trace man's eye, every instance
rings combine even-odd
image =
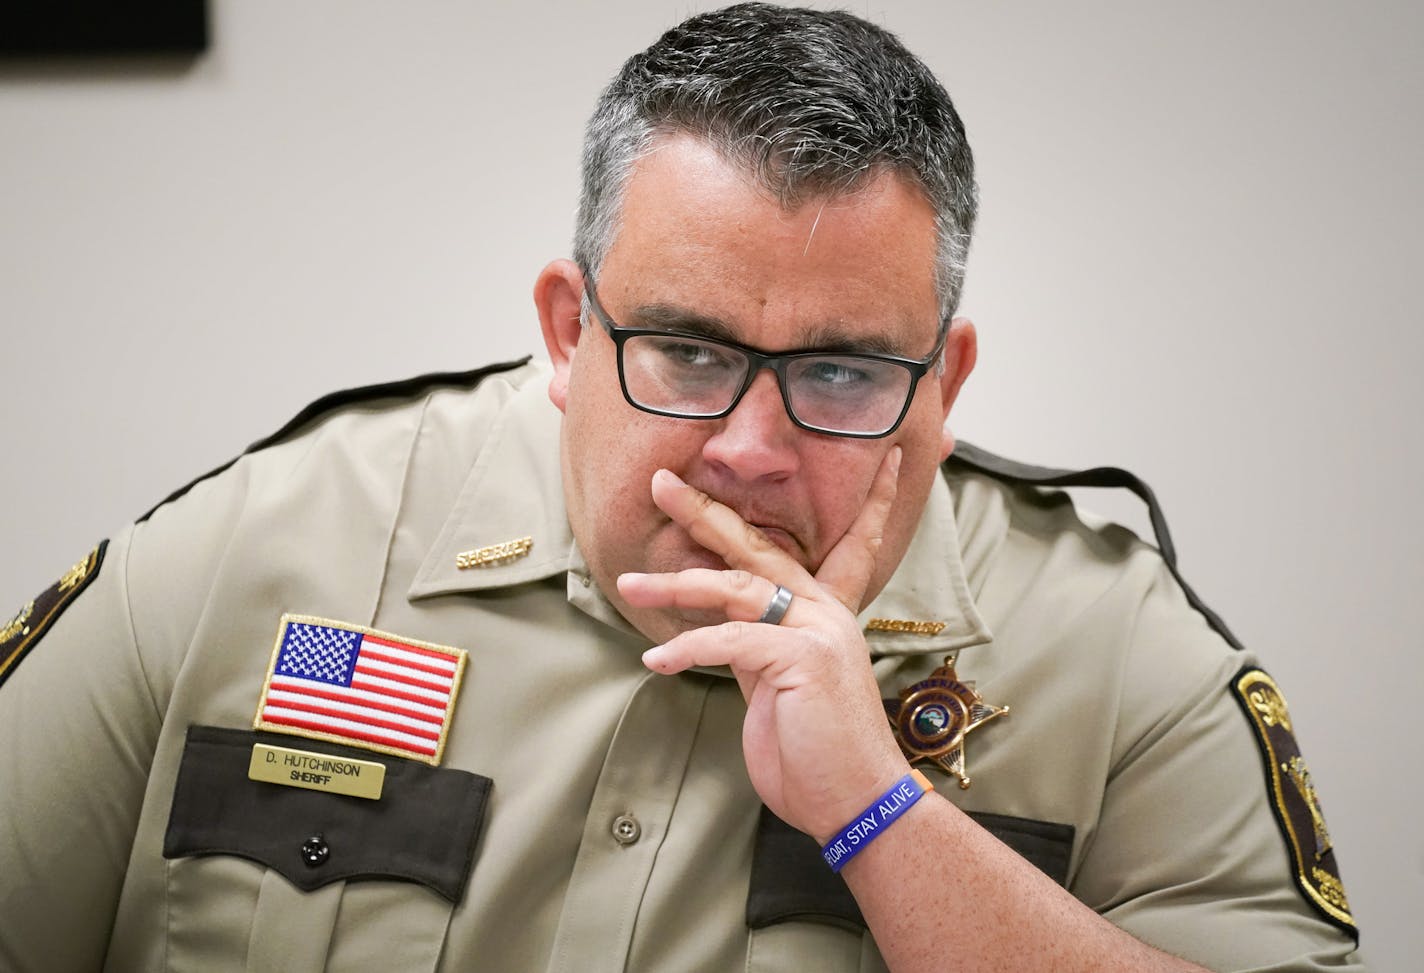
[[[664,340],[659,343],[659,351],[666,360],[678,367],[692,369],[717,369],[733,367],[735,363],[726,353],[714,347],[698,343]]]
[[[847,361],[838,361],[828,360],[809,363],[802,373],[804,378],[819,385],[845,387],[869,383],[874,380],[874,376],[864,368],[860,368]]]

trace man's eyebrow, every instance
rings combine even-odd
[[[899,341],[885,334],[853,335],[838,325],[830,324],[814,327],[806,334],[804,348],[838,353],[884,355],[899,357],[910,357]]]
[[[744,336],[723,319],[676,305],[654,303],[637,306],[628,314],[630,326],[680,333],[746,345],[755,348],[760,346],[744,341]],[[830,353],[884,355],[913,358],[896,339],[883,334],[855,335],[838,324],[817,325],[805,332],[795,346],[784,351],[822,351]]]
[[[655,303],[636,306],[630,313],[628,324],[636,327],[682,333],[737,343],[740,339],[731,326],[722,319],[675,305]]]

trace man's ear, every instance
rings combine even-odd
[[[562,412],[565,408],[571,370],[581,331],[580,312],[583,289],[583,275],[572,260],[560,259],[547,265],[536,280],[533,295],[538,312],[545,345],[555,372],[549,384],[549,398]]]
[[[950,412],[963,384],[972,371],[977,360],[977,333],[971,320],[962,316],[952,319],[946,341],[943,373],[939,377],[943,412],[941,462],[948,458],[955,446],[955,440],[948,423]]]

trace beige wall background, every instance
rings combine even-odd
[[[1424,35],[1422,8],[1400,2],[987,3],[883,0],[854,7],[897,32],[939,72],[965,117],[980,165],[984,214],[963,309],[980,323],[981,362],[955,417],[960,436],[1015,458],[1055,465],[1124,464],[1155,485],[1171,519],[1187,578],[1265,659],[1289,695],[1370,953],[1380,969],[1413,969],[1421,943],[1416,913],[1424,892],[1418,773],[1424,537],[1418,512],[1421,327],[1416,307],[1424,213]],[[46,586],[97,540],[332,389],[539,352],[529,288],[539,267],[569,250],[581,126],[600,87],[627,55],[702,3],[643,1],[606,4],[212,0],[214,46],[195,63],[0,64],[0,408],[7,451],[0,519],[0,615]],[[1141,526],[1136,501],[1091,497],[1085,503]]]

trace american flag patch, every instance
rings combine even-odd
[[[439,765],[467,657],[463,650],[416,641],[337,621],[297,615],[283,615],[253,727],[350,745]]]

